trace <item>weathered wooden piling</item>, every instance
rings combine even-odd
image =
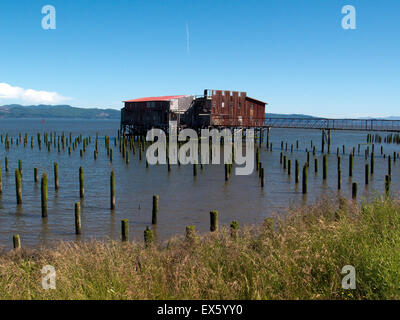
[[[213,232],[218,230],[218,211],[214,210],[210,212],[210,231]]]
[[[195,237],[195,226],[193,225],[188,225],[190,226],[186,226],[185,235],[185,240],[189,241],[193,241]]]
[[[41,178],[41,210],[42,216],[43,218],[47,217],[48,205],[47,183],[47,175],[44,171]]]
[[[232,221],[230,225],[230,229],[231,237],[234,239],[236,239],[238,236],[239,225],[237,221]]]
[[[197,175],[197,165],[195,162],[193,165],[193,176],[196,177]]]
[[[7,173],[9,171],[8,162],[8,157],[5,157],[5,169]]]
[[[15,176],[16,190],[16,194],[17,204],[22,204],[22,180],[20,172],[17,168],[15,171]]]
[[[389,154],[388,159],[388,175],[391,176],[392,172],[392,168],[391,157]]]
[[[264,173],[265,175],[264,169],[265,168],[261,167],[261,188],[264,188],[265,179],[264,178]]]
[[[122,242],[126,242],[129,241],[129,220],[127,219],[122,219],[121,222],[121,232]]]
[[[302,184],[302,193],[305,194],[307,193],[307,187],[308,173],[308,169],[307,165],[304,165],[303,167]]]
[[[365,184],[368,185],[369,183],[369,164],[365,164]]]
[[[152,214],[152,223],[153,225],[157,224],[158,217],[159,203],[159,196],[157,195],[153,195],[153,199]]]
[[[34,182],[37,183],[39,181],[38,168],[35,167],[34,170]]]
[[[297,159],[295,161],[295,182],[296,184],[299,183],[299,163]]]
[[[81,209],[80,202],[76,202],[75,205],[75,233],[78,235],[82,234],[81,233]]]
[[[110,209],[113,210],[115,209],[115,175],[114,171],[111,171],[110,178]]]
[[[288,163],[287,167],[288,171],[288,176],[292,175],[291,174],[291,161],[292,160],[288,159]]]
[[[390,191],[391,177],[390,175],[386,175],[385,178],[385,193],[386,197],[389,197],[390,195]]]
[[[58,169],[58,165],[55,161],[54,164],[54,176],[55,190],[58,190],[59,188],[59,180]]]
[[[370,172],[372,176],[374,173],[374,160],[375,162],[374,157],[374,152],[371,153],[370,166]]]
[[[349,177],[352,177],[353,175],[353,154],[350,154],[349,157]]]
[[[316,175],[318,172],[318,159],[316,158],[314,158],[314,171]]]
[[[146,227],[146,228],[144,232],[144,242],[146,246],[147,247],[151,245],[153,243],[154,237],[153,231],[147,226]]]
[[[229,179],[229,171],[228,164],[226,164],[224,165],[225,173],[225,181],[228,181]],[[258,168],[258,165],[257,166]]]
[[[19,249],[21,248],[21,244],[20,237],[18,234],[14,234],[16,235],[13,235],[13,245],[14,249]]]
[[[337,184],[338,190],[341,190],[341,169],[338,169],[337,173],[338,172],[337,176],[338,176]]]
[[[358,184],[355,182],[353,182],[352,185],[352,199],[356,199],[357,197]]]
[[[21,177],[22,175],[22,161],[20,158],[18,161],[18,169],[20,173]]]
[[[84,198],[84,192],[85,194],[84,187],[84,171],[82,167],[80,167],[79,170],[79,179],[80,193],[80,197],[81,199]]]
[[[323,158],[323,180],[326,180],[327,178],[327,155],[324,155]]]

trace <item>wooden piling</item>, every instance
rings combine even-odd
[[[326,180],[327,178],[327,155],[324,155],[323,158],[323,180]]]
[[[154,236],[153,232],[147,225],[146,228],[144,232],[144,240],[146,247],[150,246],[153,242],[154,238]]]
[[[314,158],[314,171],[316,175],[318,172],[318,159],[316,158]]]
[[[228,181],[229,179],[229,171],[228,164],[225,164],[224,168],[225,166],[225,181]],[[258,168],[258,165],[257,166]]]
[[[262,166],[261,171],[261,188],[264,188],[264,185],[265,181],[264,177],[265,171],[264,173],[264,169]]]
[[[41,208],[42,216],[43,218],[47,217],[48,205],[47,185],[47,175],[44,171],[41,178]]]
[[[193,241],[195,238],[195,226],[193,225],[188,225],[190,226],[186,226],[185,239],[185,240],[189,241]]]
[[[307,185],[308,173],[308,169],[307,165],[304,165],[303,167],[302,184],[302,193],[305,194],[307,193]]]
[[[349,157],[349,177],[352,177],[353,175],[353,154],[350,154]]]
[[[213,232],[218,230],[218,211],[215,210],[210,212],[210,231]]]
[[[16,194],[17,204],[22,204],[22,180],[20,172],[17,168],[15,171],[15,176],[16,190]]]
[[[55,190],[58,190],[59,188],[59,182],[58,169],[58,165],[55,161],[54,164],[54,176]]]
[[[18,234],[14,234],[16,235],[13,235],[13,245],[14,249],[20,249],[21,247],[20,236]]]
[[[238,235],[239,225],[237,221],[232,221],[230,225],[230,230],[231,236],[233,239],[237,239]]]
[[[110,178],[110,209],[113,210],[115,209],[115,175],[114,171],[111,171]]]
[[[153,225],[157,224],[158,217],[159,203],[159,196],[157,195],[153,195],[153,199],[152,214],[152,223]]]
[[[370,172],[372,176],[374,173],[374,160],[375,162],[374,157],[374,152],[371,153],[370,166]]]
[[[82,167],[80,167],[79,170],[79,179],[80,193],[80,197],[81,199],[84,198],[84,192],[85,194],[84,187],[84,171]]]
[[[385,177],[385,193],[386,197],[389,197],[390,195],[390,188],[391,180],[391,176],[387,175]]]
[[[365,164],[365,184],[368,185],[369,183],[369,164]]]
[[[352,185],[352,199],[354,199],[354,201],[357,197],[358,184],[355,182],[353,182]]]
[[[121,232],[122,242],[128,242],[129,240],[129,220],[127,219],[122,219],[121,222]]]
[[[18,169],[20,173],[20,174],[22,178],[22,161],[20,158],[18,161]]]
[[[81,233],[81,209],[80,202],[76,202],[75,205],[75,231],[76,235],[80,235]]]

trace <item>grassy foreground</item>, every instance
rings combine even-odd
[[[134,243],[124,244],[116,242],[60,243],[56,248],[5,253],[0,256],[0,298],[5,299],[385,299],[400,299],[400,201],[377,199],[373,203],[358,205],[342,200],[335,202],[326,200],[309,207],[293,209],[284,220],[275,220],[274,231],[267,222],[261,227],[241,229],[237,239],[232,238],[228,228],[223,228],[218,232],[189,240],[181,238],[171,239],[167,245],[145,248],[143,244]],[[344,265],[352,265],[356,268],[357,290],[343,290],[341,286],[342,279],[341,270]],[[41,269],[45,264],[54,266],[57,273],[55,290],[43,290]]]

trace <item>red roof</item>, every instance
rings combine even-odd
[[[148,97],[136,99],[124,101],[125,102],[141,102],[158,101],[168,101],[174,99],[176,99],[181,98],[186,96],[184,95],[177,95],[175,96],[168,96],[152,97]]]

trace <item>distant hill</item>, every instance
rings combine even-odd
[[[302,114],[280,114],[270,113],[266,113],[266,118],[296,118],[309,119],[310,118],[314,119],[318,119],[318,117],[311,116]]]
[[[381,117],[377,118],[371,117],[364,117],[358,119],[371,120],[400,120],[400,117],[398,116],[390,116],[388,117]]]
[[[26,106],[16,105],[8,105],[0,106],[0,119],[3,118],[57,118],[80,119],[120,119],[120,111],[114,109],[82,108],[73,107],[69,105],[54,105],[56,106],[48,105]]]

